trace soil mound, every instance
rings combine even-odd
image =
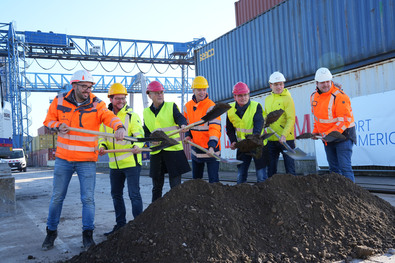
[[[385,201],[371,194],[342,176],[334,174],[300,176],[276,175],[262,183],[252,185],[248,184],[234,185],[210,184],[201,180],[190,180],[173,189],[162,198],[154,202],[140,215],[119,231],[110,236],[106,241],[73,258],[68,262],[167,262],[171,263],[184,262],[328,262],[365,256],[375,253],[383,253],[395,245],[395,208]]]

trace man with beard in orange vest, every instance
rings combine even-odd
[[[95,210],[94,195],[96,176],[96,162],[98,158],[98,136],[85,133],[70,131],[69,127],[98,131],[102,122],[115,131],[115,137],[118,141],[123,139],[125,130],[121,120],[112,112],[108,110],[105,103],[91,93],[92,88],[95,83],[92,74],[85,70],[79,70],[72,75],[71,82],[73,89],[66,93],[60,93],[52,102],[49,108],[44,124],[48,129],[58,132],[57,146],[53,180],[53,191],[50,203],[46,229],[47,235],[42,245],[42,250],[47,250],[53,248],[63,204],[72,175],[76,171],[80,184],[80,190],[82,205],[82,226],[83,245],[86,250],[96,243],[93,241],[94,219]]]
[[[339,87],[333,83],[331,73],[328,69],[323,67],[318,69],[315,74],[316,90],[311,96],[311,108],[314,119],[314,125],[313,134],[322,136],[330,171],[340,174],[355,182],[354,174],[352,169],[351,160],[353,143],[356,143],[356,133],[354,119],[350,99]],[[325,136],[334,131],[341,133],[345,137],[329,142],[325,142]]]

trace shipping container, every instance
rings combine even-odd
[[[229,101],[233,97],[231,93],[233,85],[239,81],[245,82],[250,88],[252,96],[269,91],[268,79],[271,73],[278,70],[285,75],[288,85],[295,85],[312,80],[315,72],[318,68],[324,66],[330,68],[334,74],[367,65],[395,57],[395,0],[287,0],[254,19],[231,31],[196,51],[195,58],[196,74],[206,77],[210,86],[208,90],[210,98],[215,101]]]
[[[56,148],[57,142],[57,134],[44,134],[46,135],[41,135],[34,137],[33,136],[32,145],[32,150],[34,151],[38,151],[43,149]]]
[[[245,23],[259,15],[265,12],[271,8],[279,4],[285,0],[240,0],[237,2],[235,2],[235,10],[236,22],[236,26],[239,26]]]
[[[333,81],[341,85],[345,93],[350,97],[353,109],[354,117],[357,129],[357,145],[354,146],[353,153],[353,166],[367,167],[368,166],[378,166],[395,167],[395,160],[391,157],[395,155],[395,127],[393,124],[395,121],[395,117],[392,113],[395,107],[395,103],[385,101],[392,100],[395,95],[395,58],[333,75]],[[309,81],[298,85],[288,86],[286,82],[286,87],[290,92],[295,103],[296,118],[295,129],[295,137],[306,132],[312,132],[313,126],[313,118],[311,114],[310,100],[310,96],[316,88],[316,81]],[[304,140],[296,140],[296,146],[305,151],[308,155],[307,159],[317,159],[317,163],[320,168],[327,167],[326,156],[323,149],[322,141]],[[223,114],[221,121],[224,128],[221,139],[222,147],[221,156],[228,158],[235,158],[235,151],[230,150],[229,143],[225,130],[226,118]],[[265,99],[269,92],[255,96],[250,99],[260,103],[264,106]],[[369,158],[363,159],[368,154]]]

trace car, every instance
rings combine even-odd
[[[27,155],[25,155],[25,153],[23,149],[18,148],[14,148],[9,156],[4,157],[3,160],[5,162],[10,166],[11,170],[18,170],[21,172],[26,172],[27,168]]]

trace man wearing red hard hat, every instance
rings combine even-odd
[[[227,113],[226,126],[226,131],[231,143],[231,149],[235,150],[235,143],[246,138],[247,135],[254,134],[260,135],[262,132],[264,122],[263,109],[260,103],[251,100],[249,95],[250,91],[247,85],[242,82],[237,82],[233,88],[233,93],[235,102],[230,104],[231,106]],[[266,147],[263,147],[260,156],[254,157],[238,150],[237,151],[237,159],[243,161],[243,163],[238,165],[238,171],[237,184],[247,182],[248,170],[253,157],[255,165],[256,170],[257,182],[261,182],[267,179],[268,152],[267,152]]]
[[[169,183],[171,188],[181,184],[181,175],[191,170],[184,152],[182,143],[179,132],[169,137],[179,142],[178,144],[158,151],[150,152],[150,176],[152,179],[153,184],[152,195],[152,202],[161,197],[164,183],[164,177],[165,173],[169,173]],[[180,112],[176,104],[172,102],[164,102],[164,87],[159,81],[152,81],[147,88],[147,93],[152,102],[151,106],[144,109],[143,113],[144,121],[144,127],[145,136],[148,136],[157,129],[167,133],[186,126],[187,122],[185,118]]]

